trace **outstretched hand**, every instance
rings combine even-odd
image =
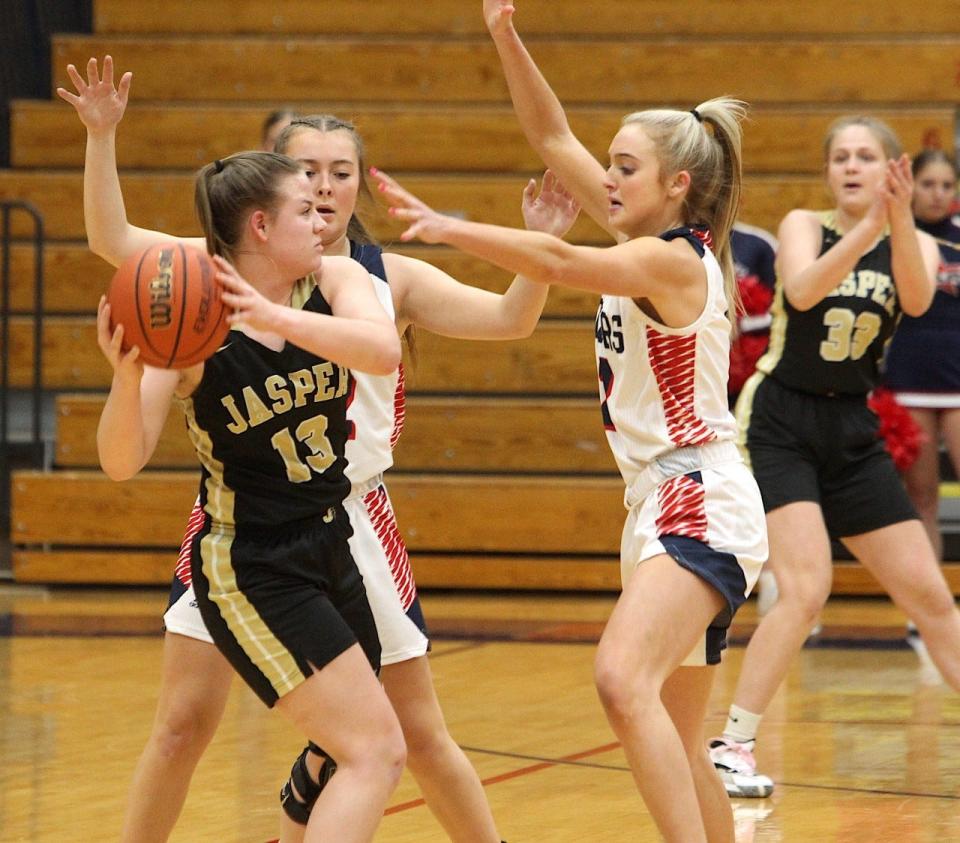
[[[105,296],[101,296],[97,314],[97,335],[98,345],[113,369],[115,378],[139,382],[143,374],[145,364],[139,359],[139,346],[134,346],[126,352],[123,351],[124,328],[122,324],[118,325],[111,331],[111,307]]]
[[[103,76],[101,80],[98,71],[97,59],[92,57],[87,62],[87,81],[85,82],[75,66],[69,63],[66,70],[76,88],[77,94],[60,87],[57,88],[57,94],[75,108],[82,122],[90,133],[105,132],[114,129],[123,117],[127,104],[132,75],[129,71],[123,74],[117,87],[114,87],[114,72],[112,56],[106,55],[103,62]]]
[[[576,199],[570,194],[556,175],[549,169],[544,172],[539,195],[536,194],[537,184],[532,178],[523,191],[522,211],[527,229],[547,233],[562,238],[570,229],[576,220],[581,208]]]
[[[512,27],[512,17],[515,11],[513,3],[508,0],[483,0],[483,12],[486,25],[491,34],[508,30]]]
[[[443,242],[443,234],[451,219],[447,216],[436,212],[419,199],[402,187],[391,177],[375,168],[370,168],[370,174],[378,181],[378,189],[390,205],[389,212],[392,217],[411,223],[409,227],[400,235],[400,239],[405,242],[417,238],[426,243],[434,243]]]

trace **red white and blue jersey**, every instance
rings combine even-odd
[[[351,425],[351,432],[346,447],[347,468],[345,473],[355,489],[389,469],[393,463],[392,451],[401,434],[405,415],[405,397],[403,371],[402,366],[389,375],[375,375],[354,371],[355,388],[347,407],[347,418]],[[377,296],[386,313],[395,320],[395,313],[391,291],[387,281],[380,247],[351,243],[351,257],[365,267],[369,273]]]
[[[903,316],[891,340],[885,361],[885,385],[897,393],[897,400],[905,406],[921,408],[952,409],[960,407],[960,225],[948,218],[937,223],[916,222],[917,228],[928,233],[937,240],[941,257],[934,298],[928,310],[919,317]]]
[[[776,284],[775,257],[778,246],[775,238],[766,230],[737,222],[730,233],[730,244],[742,310],[739,317],[738,336],[732,341],[728,390],[732,406],[746,381],[755,370],[757,361],[767,349],[772,318],[770,311]]]
[[[611,449],[628,488],[648,464],[674,449],[736,439],[736,423],[728,408],[727,389],[731,329],[722,271],[709,246],[709,234],[684,227],[660,235],[665,241],[683,237],[701,256],[707,275],[707,296],[703,313],[688,327],[671,329],[645,314],[631,297],[603,295],[596,319],[596,345],[602,417]]]

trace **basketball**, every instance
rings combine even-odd
[[[216,267],[206,253],[182,243],[172,242],[153,246],[127,259],[116,271],[109,286],[107,299],[111,307],[111,328],[124,325],[123,350],[127,351],[135,345],[140,348],[140,358],[145,364],[162,368],[185,368],[203,361],[218,349],[229,329],[219,284],[215,280]]]

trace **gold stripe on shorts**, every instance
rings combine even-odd
[[[737,401],[735,409],[735,416],[738,428],[737,444],[743,459],[748,468],[752,468],[749,451],[747,447],[747,435],[752,416],[753,404],[757,389],[767,376],[762,371],[756,370],[746,382]]]
[[[207,534],[201,541],[200,549],[203,572],[210,584],[209,598],[218,608],[221,616],[239,645],[254,664],[267,679],[280,698],[304,681],[304,675],[291,654],[273,634],[244,594],[239,590],[231,557],[232,535],[221,531]]]

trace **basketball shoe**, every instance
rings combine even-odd
[[[772,794],[774,787],[772,779],[756,772],[756,764],[753,754],[754,741],[742,743],[721,736],[711,740],[709,744],[709,754],[724,783],[728,796],[735,798],[765,798]]]

